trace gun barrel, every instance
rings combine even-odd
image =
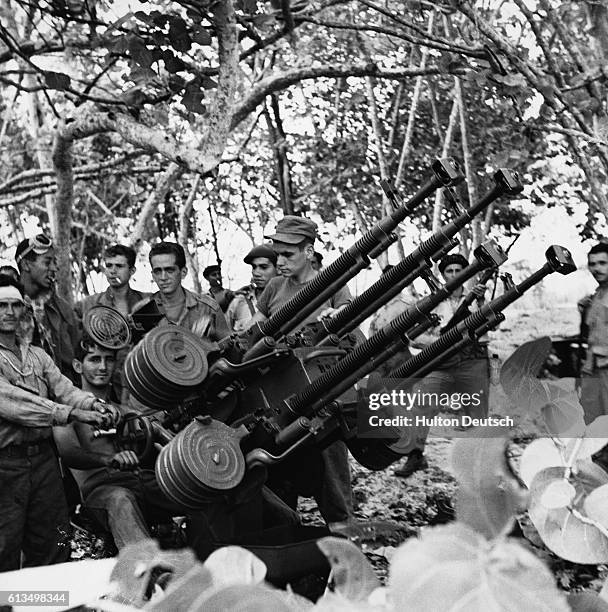
[[[480,201],[472,206],[450,223],[442,227],[434,234],[422,243],[393,268],[336,315],[323,325],[327,333],[341,336],[351,331],[381,306],[386,303],[417,278],[426,267],[425,260],[430,259],[452,242],[455,235],[477,214],[502,195],[515,195],[523,189],[517,174],[502,168],[494,176],[495,186]]]
[[[341,389],[346,381],[350,381],[352,374],[371,360],[375,356],[381,353],[390,344],[415,325],[422,322],[439,303],[451,294],[454,290],[487,266],[487,260],[476,260],[468,266],[457,276],[435,293],[420,300],[413,306],[407,309],[366,341],[358,345],[348,354],[327,371],[313,381],[299,393],[287,401],[291,411],[300,414],[305,414],[317,408],[316,402],[327,403],[342,393]]]
[[[392,233],[401,221],[439,187],[456,185],[465,178],[453,159],[437,160],[433,165],[433,176],[404,204],[380,221],[334,262],[322,271],[290,300],[259,326],[259,334],[277,338],[286,334],[294,329],[322,304],[361,270],[369,265],[369,256],[376,256],[393,242]]]

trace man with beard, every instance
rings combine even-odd
[[[268,245],[259,245],[252,248],[243,261],[250,265],[252,270],[251,284],[241,288],[235,293],[235,297],[229,305],[227,313],[228,324],[234,332],[240,332],[246,330],[250,326],[257,311],[257,299],[271,279],[277,275],[276,269],[277,257],[273,249]]]
[[[26,308],[21,324],[20,334],[23,341],[43,348],[51,357],[62,373],[73,381],[76,380],[72,367],[74,351],[79,339],[78,325],[71,307],[67,301],[57,295],[54,289],[54,284],[56,268],[54,251],[51,239],[43,233],[22,241],[18,244],[15,255],[15,260],[19,269],[20,280],[24,287]]]

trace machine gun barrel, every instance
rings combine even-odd
[[[386,347],[415,325],[423,322],[437,305],[470,278],[490,265],[496,265],[504,260],[504,255],[498,246],[487,243],[477,248],[475,254],[476,259],[459,274],[434,293],[418,301],[414,306],[407,309],[366,341],[358,345],[348,354],[327,371],[312,382],[299,393],[286,401],[292,413],[308,415],[340,395],[357,380],[356,373],[367,364],[373,368],[373,358],[386,349]]]
[[[453,186],[462,181],[464,176],[453,159],[447,158],[434,162],[432,167],[434,174],[408,201],[380,221],[334,262],[324,269],[292,298],[265,321],[254,325],[248,332],[251,341],[257,341],[260,337],[269,336],[276,338],[283,336],[294,329],[322,304],[361,270],[369,265],[369,258],[375,258],[395,240],[393,233],[397,226],[426,198],[437,189],[444,186]]]
[[[546,252],[547,263],[541,268],[519,284],[492,301],[486,304],[440,336],[438,340],[426,347],[419,353],[391,372],[388,377],[393,378],[407,378],[418,377],[423,373],[430,371],[427,367],[432,360],[436,365],[454,353],[455,345],[461,347],[472,341],[479,332],[494,316],[519,298],[529,289],[541,281],[549,274],[556,272],[566,275],[574,271],[576,267],[568,250],[558,245],[552,245]]]
[[[450,245],[455,235],[477,214],[486,208],[491,202],[504,195],[511,196],[521,192],[523,188],[516,173],[501,168],[494,176],[495,186],[485,197],[465,211],[450,223],[442,227],[413,251],[369,288],[338,313],[323,323],[326,333],[341,336],[351,331],[418,277],[424,269],[430,267],[427,260],[443,250],[446,245]]]

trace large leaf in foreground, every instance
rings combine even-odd
[[[564,480],[565,469],[560,467],[552,467],[539,472],[533,479],[530,489],[530,501],[529,512],[530,518],[546,546],[559,556],[567,560],[577,563],[592,564],[608,562],[608,539],[593,523],[593,519],[587,516],[584,507],[585,494],[604,482],[593,483],[593,475],[587,475],[585,482],[576,475],[569,477],[568,482],[575,487],[575,498],[570,505],[562,507],[548,507],[543,502],[549,488]]]
[[[458,439],[453,446],[451,460],[455,475],[460,484],[456,500],[456,512],[458,520],[465,523],[490,539],[501,533],[513,519],[514,515],[523,510],[526,493],[512,473],[506,461],[506,449],[508,442],[506,438],[471,438]]]
[[[457,523],[448,526],[436,527],[424,532],[421,538],[409,540],[400,547],[394,556],[390,570],[389,583],[395,610],[406,610],[410,612],[428,612],[454,610],[465,610],[469,612],[486,612],[490,610],[504,612],[520,612],[525,609],[537,612],[570,612],[562,593],[556,588],[553,575],[539,559],[512,540],[500,540],[493,544],[465,525]]]

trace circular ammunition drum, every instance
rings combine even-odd
[[[243,479],[245,472],[245,459],[240,448],[241,432],[209,417],[198,417],[161,450],[155,468],[157,481],[167,497],[184,507],[196,509],[215,499],[220,494],[235,488]]]
[[[149,407],[163,409],[177,404],[193,393],[197,386],[203,382],[208,373],[207,354],[209,349],[206,342],[188,330],[175,326],[161,326],[153,329],[145,337],[127,356],[124,367],[125,377],[128,386],[135,399]]]

